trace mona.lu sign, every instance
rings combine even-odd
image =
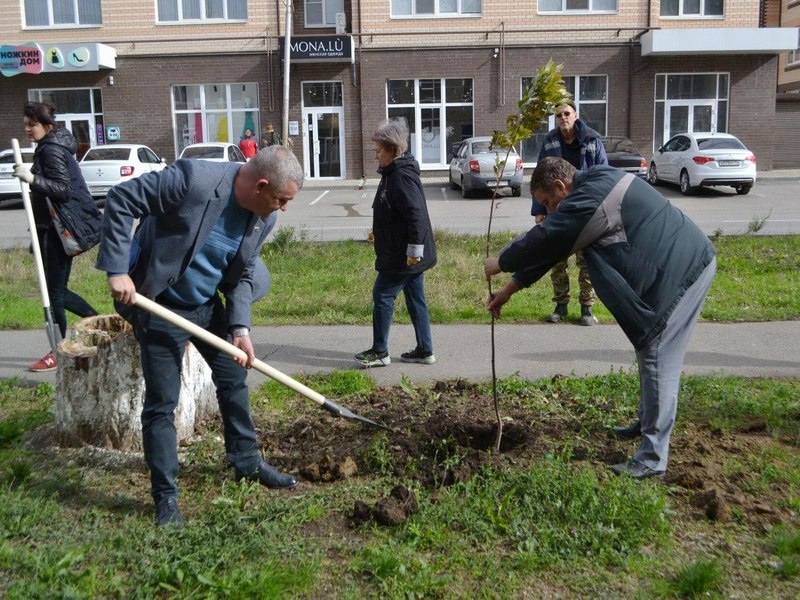
[[[302,36],[292,37],[290,43],[290,62],[354,62],[354,48],[351,35],[330,35],[328,36]],[[281,40],[281,55],[283,55],[285,40],[285,36]]]

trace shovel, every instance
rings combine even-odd
[[[253,363],[253,368],[318,404],[321,408],[338,417],[359,421],[372,426],[390,430],[390,428],[354,413],[348,409],[339,405],[294,379],[256,358]],[[210,345],[234,357],[241,358],[248,357],[245,352],[217,336],[145,297],[137,294],[135,301],[136,306],[180,328]]]
[[[56,354],[58,344],[61,340],[60,330],[54,319],[50,303],[40,246],[39,248],[37,231],[33,213],[28,184],[20,180],[21,193],[31,235],[32,247],[39,285],[41,298],[44,309],[45,329],[52,352]],[[23,164],[19,143],[14,137],[11,141],[15,164]]]

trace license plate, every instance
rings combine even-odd
[[[719,166],[724,167],[737,167],[740,165],[740,161],[736,160],[719,160],[718,162]]]
[[[503,187],[508,185],[508,183],[506,180],[502,180],[497,183],[497,187]],[[489,180],[486,182],[487,186],[487,187],[494,188],[495,186],[495,180]]]
[[[90,188],[89,186],[90,193],[100,193],[107,192],[109,191],[111,186],[91,186]]]
[[[7,173],[3,172],[5,173],[0,173],[0,179],[11,179],[13,178],[13,174],[11,173]]]

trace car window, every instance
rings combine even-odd
[[[738,139],[732,138],[697,138],[697,142],[699,150],[736,149],[747,149]]]
[[[189,147],[185,148],[182,158],[193,159],[201,159],[224,158],[224,148],[209,146],[199,146],[197,147]]]
[[[0,155],[0,164],[14,164],[15,162],[13,152],[10,152],[6,154]],[[28,164],[32,163],[33,159],[33,152],[23,151],[21,152],[23,163],[28,163]]]
[[[143,163],[156,163],[160,162],[157,156],[148,148],[140,148],[138,151],[139,160]]]
[[[489,141],[484,142],[477,142],[473,143],[472,148],[472,154],[484,154],[490,152],[491,145]]]
[[[125,161],[129,159],[130,153],[130,149],[126,148],[95,148],[89,150],[83,157],[82,162],[86,162],[102,160],[108,160]]]
[[[461,159],[465,158],[468,152],[468,145],[469,144],[465,143],[460,147],[458,155]]]
[[[230,146],[231,150],[234,156],[234,160],[237,162],[246,162],[247,160],[239,148],[235,146]]]
[[[627,138],[604,138],[602,142],[607,152],[614,153],[619,152],[638,155],[639,152],[636,146]]]

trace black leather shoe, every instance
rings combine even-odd
[[[179,529],[183,527],[185,523],[185,518],[181,515],[178,506],[176,497],[165,497],[156,503],[157,520],[159,528],[169,527]]]
[[[638,480],[657,477],[659,478],[665,476],[665,471],[656,471],[635,460],[629,460],[628,462],[610,466],[611,470],[620,475],[626,475]]]
[[[242,479],[246,479],[250,481],[257,481],[261,484],[269,488],[278,489],[284,489],[294,487],[297,483],[296,479],[290,475],[281,473],[262,459],[254,472],[247,474],[235,468],[235,477],[237,482]]]
[[[611,433],[615,436],[622,439],[632,439],[641,436],[641,423],[638,419],[627,426],[621,427],[611,427]]]

